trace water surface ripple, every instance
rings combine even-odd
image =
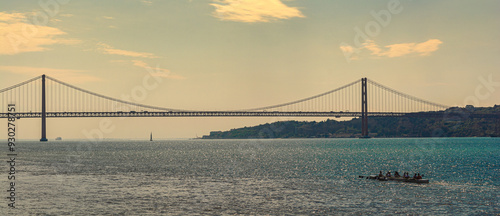
[[[6,203],[0,207],[1,211],[21,215],[63,215],[67,214],[84,215],[122,214],[127,215],[232,215],[237,214],[264,215],[389,214],[437,215],[442,214],[469,215],[500,214],[500,138],[436,138],[432,139],[287,139],[259,140],[170,140],[149,142],[143,141],[116,140],[93,143],[80,141],[18,142],[16,211],[8,209]],[[394,182],[382,182],[357,178],[361,175],[374,174],[380,171],[418,172],[431,180],[430,184],[417,184]],[[7,177],[1,179],[2,188],[7,188]]]

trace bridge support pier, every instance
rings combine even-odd
[[[368,114],[367,97],[367,78],[362,78],[362,101],[361,106],[362,104],[362,130],[361,137],[364,138],[368,138],[368,119],[367,112]]]
[[[40,141],[48,141],[48,139],[46,137],[46,112],[45,87],[45,75],[42,75],[42,97],[41,106],[42,111],[41,120],[41,137]]]

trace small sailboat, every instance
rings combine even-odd
[[[152,136],[152,131],[150,134],[150,141],[153,141]]]

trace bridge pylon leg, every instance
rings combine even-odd
[[[362,78],[362,104],[361,102],[362,108],[362,138],[368,138],[368,119],[367,112],[368,114],[367,97],[367,78]]]
[[[46,113],[45,88],[45,75],[46,74],[42,75],[42,97],[41,106],[42,111],[41,120],[41,137],[40,141],[48,141],[48,139],[46,137]]]

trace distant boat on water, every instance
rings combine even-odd
[[[61,137],[57,137],[56,139],[55,137],[55,140],[59,140],[59,141],[63,139]]]
[[[151,131],[150,137],[150,141],[153,141],[152,134],[152,133]]]

